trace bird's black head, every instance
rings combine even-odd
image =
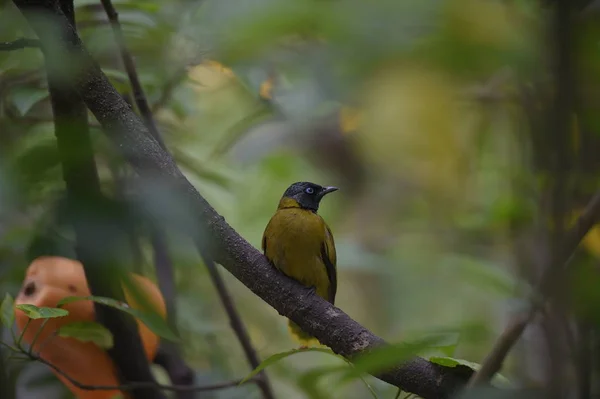
[[[311,210],[315,212],[318,210],[321,199],[327,194],[338,190],[338,188],[330,186],[329,187],[325,187],[309,182],[296,182],[287,189],[283,195],[282,200],[288,198],[295,200],[299,205],[302,208]]]

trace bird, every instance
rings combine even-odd
[[[280,200],[276,211],[269,221],[265,229],[262,240],[262,250],[269,262],[277,269],[289,277],[312,289],[321,297],[334,305],[337,289],[337,257],[334,238],[330,228],[321,216],[317,214],[320,203],[324,196],[338,190],[337,186],[323,186],[309,182],[297,182],[290,185],[286,190]],[[302,348],[321,344],[317,339],[304,331],[294,321],[288,320],[289,333],[300,343]]]

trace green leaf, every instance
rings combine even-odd
[[[460,341],[461,332],[449,329],[445,330],[440,329],[438,330],[418,331],[407,332],[405,333],[406,341],[410,342],[413,339],[421,340],[425,338],[435,340],[435,343],[428,347],[426,351],[418,354],[422,356],[453,356],[456,349]]]
[[[337,357],[341,357],[329,349],[321,348],[301,348],[279,353],[272,355],[264,360],[249,374],[240,382],[240,384],[244,383],[256,375],[267,367],[285,358],[298,353],[309,352],[317,352],[329,354]]]
[[[128,74],[120,70],[107,68],[103,70],[105,71],[104,72],[107,77],[112,80],[116,80],[122,82],[128,82]]]
[[[375,390],[362,375],[360,378],[363,383],[366,387],[374,399],[378,399],[378,396]]]
[[[441,339],[437,336],[426,337],[417,341],[382,346],[374,349],[362,355],[356,357],[351,368],[346,373],[340,381],[342,383],[357,378],[364,374],[374,374],[385,370],[417,355],[424,350],[434,347]]]
[[[329,6],[328,2],[278,2],[270,5],[268,9],[261,10],[260,17],[250,18],[244,15],[240,21],[236,21],[236,35],[225,36],[220,48],[220,53],[218,59],[222,60],[227,66],[250,59],[268,48],[281,37],[331,37],[342,35],[347,32],[348,24],[343,24],[344,20],[338,17],[333,7]]]
[[[29,318],[34,319],[44,319],[64,317],[70,313],[67,310],[58,308],[43,307],[39,307],[29,304],[20,304],[15,307],[24,312]]]
[[[319,386],[318,382],[324,376],[343,371],[347,369],[347,364],[342,366],[328,366],[312,368],[300,376],[297,381],[298,385],[306,394],[306,396],[312,399],[324,399],[328,397]]]
[[[151,364],[151,371],[157,383],[163,385],[172,385],[173,383],[167,372],[162,366],[155,364]]]
[[[434,356],[429,358],[429,361],[433,363],[448,367],[466,366],[474,370],[478,370],[480,368],[480,364],[462,359],[460,359],[449,357],[444,357]]]
[[[111,298],[95,296],[79,297],[75,296],[71,296],[62,299],[57,306],[60,307],[73,302],[84,300],[88,300],[118,309],[129,314],[143,322],[147,327],[157,335],[163,338],[173,341],[178,341],[179,337],[174,333],[163,318],[156,313],[152,312],[143,311],[131,308],[129,305]]]
[[[458,268],[473,284],[473,286],[483,290],[487,293],[491,294],[495,293],[505,297],[509,297],[514,296],[516,288],[518,288],[518,284],[514,277],[506,270],[490,262],[483,263],[479,260],[468,257],[459,256],[454,259]]]
[[[82,321],[70,323],[59,328],[57,332],[58,336],[66,338],[74,338],[82,342],[92,342],[100,347],[104,349],[110,349],[114,345],[112,333],[104,326],[96,322],[88,321]]]
[[[343,357],[332,352],[327,352],[342,359],[347,364],[334,366],[327,366],[318,368],[314,368],[301,375],[298,379],[298,384],[307,394],[307,395],[313,399],[317,399],[326,398],[327,396],[322,393],[318,386],[318,382],[320,378],[333,374],[347,371],[349,367],[353,368],[354,366],[351,361]],[[375,390],[361,374],[359,378],[365,386],[374,399],[378,399],[378,396]]]
[[[6,293],[5,297],[0,306],[0,316],[2,325],[9,329],[13,326],[15,316],[14,311],[14,301],[10,294]]]
[[[447,367],[468,367],[469,369],[477,371],[481,366],[480,364],[462,359],[460,359],[449,357],[442,357],[434,356],[429,358],[430,362],[441,365]],[[497,372],[492,379],[492,384],[499,386],[506,387],[510,387],[510,380]]]
[[[49,172],[60,165],[60,158],[57,147],[55,142],[49,141],[42,141],[44,142],[34,144],[15,157],[12,163],[12,168],[18,176],[18,178],[24,180],[24,183],[34,182],[37,180],[47,178]]]
[[[211,166],[209,162],[202,162],[187,154],[183,151],[176,149],[172,152],[179,164],[183,167],[194,173],[197,177],[226,188],[230,182],[230,178],[216,168]]]
[[[12,93],[11,98],[12,102],[19,112],[21,116],[25,115],[35,104],[47,97],[49,94],[48,90],[44,89],[35,88],[29,87],[25,87],[18,90]]]

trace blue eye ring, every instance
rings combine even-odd
[[[305,193],[310,194],[314,194],[315,190],[311,187],[307,187],[305,190]]]

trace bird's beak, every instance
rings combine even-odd
[[[324,187],[319,194],[319,198],[321,198],[325,196],[325,195],[338,190],[338,188],[333,186],[327,186],[329,187]]]

